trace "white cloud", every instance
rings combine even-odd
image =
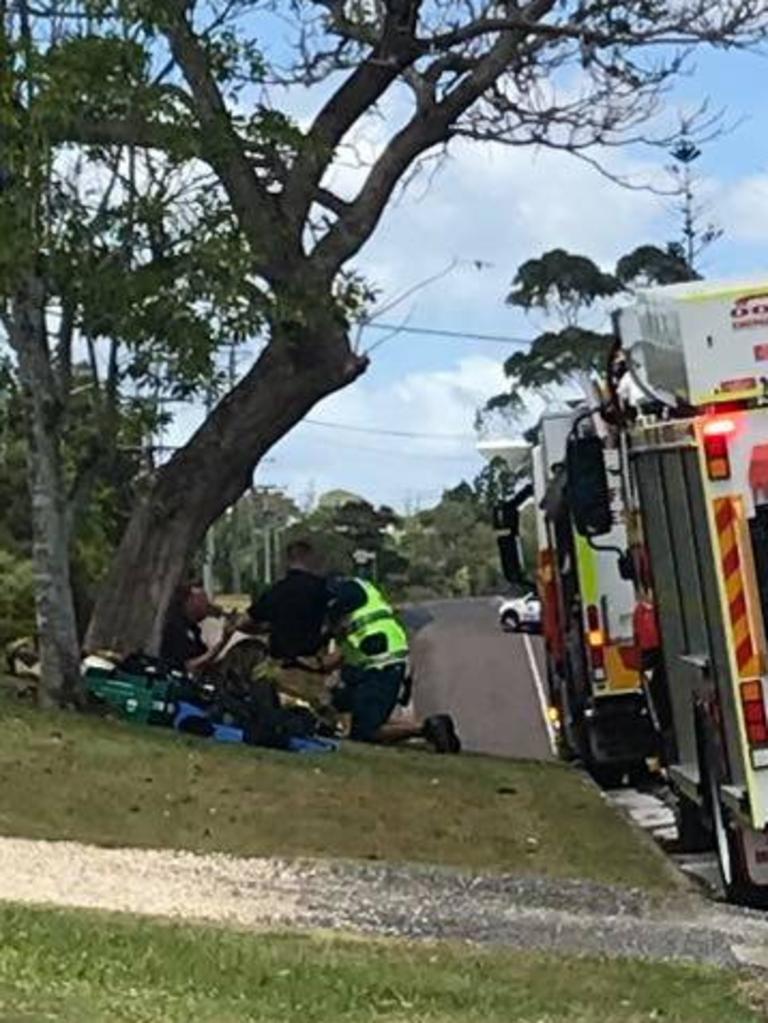
[[[759,174],[744,178],[723,190],[718,205],[718,220],[725,230],[728,238],[749,242],[765,242],[768,238],[768,174]]]
[[[340,430],[304,423],[273,450],[274,462],[264,471],[271,481],[289,486],[295,494],[306,493],[311,484],[318,492],[335,486],[360,492],[372,500],[402,506],[409,502],[434,503],[444,488],[478,472],[483,464],[475,449],[474,421],[476,412],[486,400],[505,386],[500,360],[482,356],[471,356],[460,359],[448,368],[407,374],[394,383],[375,369],[354,386],[325,400],[309,419],[332,424],[349,424],[371,430],[442,435],[438,437],[406,437]]]
[[[385,291],[382,301],[435,273],[456,257],[463,262],[452,273],[387,314],[385,319],[396,322],[411,314],[413,324],[516,335],[532,333],[536,328],[504,305],[504,298],[518,263],[555,245],[585,252],[608,264],[631,245],[653,235],[654,222],[660,211],[658,200],[649,194],[622,190],[584,165],[563,155],[461,144],[427,191],[417,184],[386,215],[376,236],[357,263]],[[359,383],[325,401],[310,417],[326,421],[418,433],[459,434],[461,439],[398,438],[302,425],[276,447],[261,477],[302,495],[312,483],[318,492],[336,486],[360,492],[374,500],[401,505],[410,498],[425,503],[436,500],[443,488],[477,472],[483,464],[474,449],[473,427],[476,411],[505,385],[501,364],[510,350],[499,345],[471,349],[455,343],[404,335],[388,342],[375,353],[373,367]],[[623,158],[615,166],[624,173],[648,169]],[[470,264],[475,259],[493,264],[479,271]],[[364,338],[367,345],[381,336],[370,331]]]
[[[647,192],[623,189],[580,161],[562,154],[461,143],[427,190],[419,182],[384,216],[376,236],[363,251],[357,263],[383,290],[385,298],[428,276],[455,259],[466,261],[464,267],[401,308],[405,311],[415,305],[422,320],[427,310],[445,326],[451,316],[461,317],[461,326],[493,320],[513,334],[515,321],[502,303],[518,264],[555,246],[586,253],[608,266],[631,245],[658,238],[665,210],[657,197]],[[656,168],[614,153],[611,167],[618,173],[649,180]],[[468,264],[476,259],[492,265],[479,272]]]
[[[314,418],[321,420],[353,422],[373,428],[453,435],[472,435],[476,410],[491,396],[505,386],[500,360],[478,355],[459,358],[451,367],[432,371],[414,372],[393,383],[372,376],[370,380],[363,379],[358,386],[339,393],[323,403]],[[427,439],[413,441],[413,449],[422,453],[460,453],[464,446],[460,440],[438,442]]]
[[[393,383],[380,364],[355,385],[326,399],[310,415],[308,419],[331,424],[347,424],[373,431],[390,431],[441,436],[403,437],[385,433],[351,431],[302,423],[274,448],[258,471],[258,479],[288,488],[298,499],[313,489],[316,493],[339,487],[357,492],[374,501],[403,507],[410,502],[425,505],[436,502],[443,489],[477,473],[483,463],[475,448],[474,420],[477,410],[506,386],[500,359],[470,354],[445,368],[409,373]],[[184,444],[201,420],[202,410],[195,406],[184,405],[177,407],[175,421],[162,440],[165,445]]]
[[[370,278],[384,286],[383,301],[445,267],[454,257],[464,261],[452,273],[387,314],[385,320],[398,322],[410,314],[412,324],[515,335],[533,333],[538,326],[502,304],[518,263],[555,245],[586,253],[606,265],[643,240],[662,241],[670,234],[667,204],[651,193],[623,190],[585,165],[563,155],[461,145],[426,192],[416,185],[385,216],[378,233],[357,262]],[[465,439],[406,439],[301,426],[273,452],[275,461],[264,468],[264,476],[302,494],[313,481],[317,491],[339,486],[365,494],[369,499],[401,505],[410,497],[426,504],[437,499],[442,489],[476,473],[483,463],[474,452],[473,426],[476,410],[505,386],[500,364],[508,351],[503,346],[476,349],[487,354],[461,356],[462,346],[401,335],[376,352],[373,369],[359,383],[322,403],[311,419],[420,433],[462,434]],[[764,239],[768,236],[768,176],[753,176],[726,188],[708,181],[707,194],[729,238]],[[613,169],[622,174],[651,175],[654,169],[620,154],[614,157]],[[412,346],[419,345],[419,360],[432,362],[434,368],[407,371],[399,368],[411,364]],[[474,258],[493,264],[479,271],[469,264]],[[379,338],[371,331],[366,344]]]

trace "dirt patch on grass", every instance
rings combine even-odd
[[[255,857],[341,857],[350,859],[440,864],[484,871],[580,878],[673,892],[681,884],[663,857],[651,844],[639,841],[632,829],[579,773],[559,764],[500,760],[478,756],[440,757],[420,751],[397,751],[346,744],[339,753],[308,756],[237,747],[223,747],[159,730],[65,714],[43,713],[0,699],[0,835],[66,840],[102,845],[177,849]]]

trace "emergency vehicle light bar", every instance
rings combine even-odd
[[[721,437],[730,435],[735,432],[736,425],[733,419],[727,418],[715,418],[706,423],[703,427],[703,433],[706,438],[713,437]]]
[[[736,431],[736,422],[730,417],[715,417],[704,423],[702,430],[705,457],[709,479],[715,481],[730,479],[731,472],[730,461],[728,451],[728,438]]]

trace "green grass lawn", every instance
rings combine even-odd
[[[562,765],[506,761],[474,756],[440,757],[421,751],[402,751],[347,745],[338,753],[310,757],[241,747],[221,746],[160,730],[60,713],[41,713],[7,697],[0,698],[0,834],[23,837],[79,840],[95,844],[219,851],[248,856],[311,856],[434,863],[474,869],[586,878],[672,891],[678,882],[660,853],[637,835],[578,773]]]
[[[765,1017],[749,1007],[748,988],[742,977],[714,970],[674,965],[552,957],[546,955],[490,951],[471,947],[329,938],[325,936],[251,935],[211,928],[168,925],[92,914],[26,909],[0,906],[0,1021],[22,1023],[45,1020],[90,1023],[324,1023],[601,1023],[755,1023]]]

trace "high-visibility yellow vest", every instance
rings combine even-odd
[[[347,617],[347,631],[341,643],[341,650],[345,663],[351,666],[363,668],[379,668],[406,661],[408,654],[408,641],[406,631],[395,616],[393,610],[376,587],[365,579],[354,580],[364,589],[366,596],[366,603]],[[384,634],[388,648],[380,653],[368,654],[360,647],[368,636]]]

